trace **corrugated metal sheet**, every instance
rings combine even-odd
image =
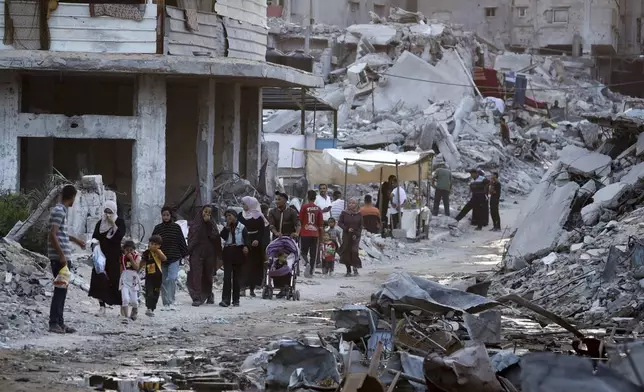
[[[168,53],[172,55],[183,55],[192,56],[195,51],[204,51],[211,52],[213,56],[225,56],[226,40],[222,21],[213,13],[197,12],[198,31],[189,31],[186,27],[184,10],[178,8],[166,6],[166,12],[168,16],[166,27],[166,33],[168,37]]]
[[[215,4],[215,12],[219,15],[230,18],[249,23],[253,25],[267,27],[267,7],[266,0],[218,0]]]
[[[58,8],[52,12],[49,23],[51,42],[50,51],[87,52],[131,53],[156,53],[156,28],[157,6],[153,4],[146,5],[143,21],[138,21],[106,17],[91,17],[88,4],[59,3]],[[14,24],[21,26],[32,25],[36,19],[33,13],[25,12],[21,14],[13,14]],[[24,40],[38,40],[38,29],[36,28],[33,33],[28,31],[16,33]],[[0,0],[0,35],[4,38],[4,1]],[[19,19],[19,23],[14,23]],[[16,48],[20,48],[17,43]]]
[[[228,42],[228,57],[261,61],[265,61],[267,46],[267,42],[268,32],[266,28],[237,20],[230,18],[224,17],[224,24],[226,31]]]

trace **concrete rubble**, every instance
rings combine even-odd
[[[644,294],[641,268],[644,245],[644,227],[641,223],[644,216],[644,162],[637,156],[635,147],[641,135],[642,120],[623,120],[628,117],[624,113],[612,114],[593,113],[585,115],[590,121],[600,124],[610,118],[613,124],[601,144],[593,151],[573,145],[567,146],[559,152],[560,157],[545,175],[527,200],[519,218],[516,231],[510,242],[503,266],[505,271],[515,271],[496,276],[492,290],[500,294],[514,293],[537,302],[556,313],[565,315],[584,325],[614,325],[637,329],[637,319]]]

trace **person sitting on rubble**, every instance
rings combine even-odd
[[[504,117],[500,117],[500,133],[503,145],[505,146],[506,145],[511,144],[510,135],[510,131],[508,126]]]
[[[139,274],[139,255],[136,251],[135,245],[133,241],[129,240],[124,242],[123,249],[123,254],[120,259],[121,267],[121,275],[119,283],[119,288],[121,292],[122,303],[121,310],[121,315],[125,321],[129,318],[134,321],[137,319],[138,311],[138,302],[139,292],[141,288],[141,280]]]

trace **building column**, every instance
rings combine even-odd
[[[197,157],[197,169],[199,189],[198,196],[198,204],[201,205],[209,204],[212,200],[212,196],[214,177],[214,171],[215,165],[214,160],[215,128],[215,97],[216,87],[214,79],[209,79],[208,81],[200,84],[198,96],[199,112],[199,119],[196,145]]]
[[[240,167],[239,163],[241,142],[241,131],[240,127],[241,119],[241,88],[239,84],[218,84],[216,91],[216,134],[215,136],[217,143],[215,147],[216,158],[216,173],[222,171],[228,171],[236,173],[244,174],[239,172]]]
[[[17,120],[19,115],[21,94],[20,76],[16,73],[11,71],[2,71],[0,74],[0,191],[6,191],[15,192],[20,189],[20,149],[18,135]]]
[[[246,178],[253,186],[258,187],[259,173],[261,166],[261,142],[262,118],[262,91],[260,87],[244,87],[242,90],[242,106],[244,113],[241,125],[242,129],[241,131],[244,136],[246,154],[240,158],[245,161],[245,174]]]
[[[164,76],[154,75],[141,75],[138,79],[137,110],[138,124],[137,137],[134,144],[132,168],[133,172],[132,197],[132,211],[131,232],[133,238],[147,240],[151,234],[155,224],[160,220],[160,209],[164,205],[166,181],[166,116],[167,110],[166,81]]]

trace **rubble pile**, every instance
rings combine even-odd
[[[6,239],[0,239],[0,301],[2,308],[0,315],[0,342],[6,342],[7,337],[28,332],[35,332],[42,329],[41,310],[38,305],[48,302],[47,298],[52,296],[53,288],[53,280],[49,271],[49,260],[44,256],[25,250],[18,244]]]
[[[496,392],[537,391],[546,378],[553,385],[590,382],[599,376],[592,372],[593,366],[600,366],[601,377],[613,380],[622,379],[601,391],[637,391],[642,381],[636,377],[632,363],[624,359],[624,354],[638,356],[642,342],[631,343],[628,347],[617,346],[618,336],[596,331],[591,335],[589,331],[577,329],[563,318],[517,295],[505,295],[494,300],[486,296],[491,282],[480,277],[471,277],[451,282],[445,285],[405,273],[394,273],[388,277],[380,290],[373,294],[369,305],[347,305],[334,309],[331,318],[335,324],[335,330],[326,336],[302,336],[296,339],[282,339],[249,356],[241,366],[240,372],[250,378],[257,389],[286,390],[384,391],[388,384],[389,390],[444,391],[462,392],[477,391]],[[537,323],[522,314],[528,311],[510,311],[511,317],[504,316],[500,304],[514,303],[540,316]],[[565,372],[552,373],[552,363],[557,363]],[[319,319],[329,315],[314,311],[311,316]],[[548,377],[533,377],[546,372]]]
[[[572,145],[567,146],[559,153],[560,159],[554,163],[531,194],[517,222],[517,230],[509,244],[504,262],[505,269],[517,271],[496,277],[493,289],[501,293],[511,292],[532,299],[554,311],[588,325],[597,325],[615,322],[621,318],[637,317],[644,297],[644,275],[640,269],[643,262],[644,226],[641,222],[644,215],[644,161],[637,149],[644,122],[631,112],[616,114],[595,114],[587,116],[591,121],[601,123],[611,122],[613,127],[599,148],[594,151]]]
[[[558,152],[567,146],[594,148],[598,145],[599,127],[580,116],[586,112],[609,111],[625,99],[591,78],[589,65],[585,59],[500,52],[492,45],[471,32],[463,31],[460,26],[429,20],[420,14],[394,9],[387,19],[374,16],[371,24],[352,25],[342,32],[328,26],[313,27],[314,35],[327,36],[334,49],[336,70],[330,72],[328,84],[314,94],[338,109],[338,144],[340,148],[437,151],[437,160],[446,163],[458,179],[465,180],[455,190],[455,205],[465,199],[466,170],[473,167],[500,172],[505,192],[522,195],[530,192],[545,168],[559,156]],[[265,117],[264,132],[299,133],[300,113],[276,110]],[[307,114],[307,132],[326,138],[333,137],[333,116],[319,112]],[[505,89],[507,84],[516,80],[518,74],[525,78],[527,86],[518,106],[513,103],[514,87]],[[496,91],[476,87],[473,82],[491,70],[497,86]],[[503,146],[499,133],[499,116],[504,116],[510,129],[512,145]],[[301,34],[303,30],[276,20],[283,34]],[[503,99],[495,98],[501,92]],[[560,106],[553,107],[556,100]]]

